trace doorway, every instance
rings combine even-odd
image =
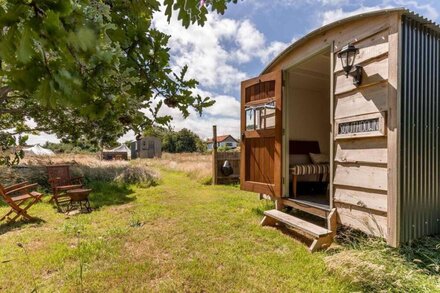
[[[284,119],[285,139],[285,159],[284,163],[286,167],[284,170],[286,179],[285,193],[288,197],[297,200],[326,206],[330,206],[329,186],[330,178],[331,124],[330,125],[331,53],[330,47],[289,68],[285,72],[285,115]]]

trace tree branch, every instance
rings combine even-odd
[[[12,135],[16,135],[25,133],[40,132],[48,132],[51,130],[48,128],[40,127],[36,127],[38,128],[28,129],[12,132],[8,132],[8,134]]]

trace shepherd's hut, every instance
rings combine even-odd
[[[292,44],[264,68],[260,76],[241,82],[241,189],[269,196],[276,201],[276,209],[265,212],[262,224],[275,225],[282,223],[313,240],[310,251],[332,242],[337,224],[351,227],[383,238],[393,247],[426,235],[440,233],[440,116],[440,27],[431,21],[405,9],[398,8],[371,12],[350,17],[319,28]],[[290,207],[325,219],[327,224],[320,225],[287,213],[285,207]]]

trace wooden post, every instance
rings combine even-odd
[[[217,183],[217,169],[218,171],[217,164],[217,129],[216,125],[213,125],[213,143],[212,160],[212,164],[213,168],[212,173],[212,185],[216,185]]]

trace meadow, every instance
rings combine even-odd
[[[0,291],[17,292],[29,291],[48,292],[139,292],[238,292],[351,292],[355,291],[428,292],[440,291],[440,238],[427,238],[399,249],[388,248],[381,240],[364,236],[352,231],[341,231],[335,244],[326,251],[310,254],[304,245],[289,233],[272,228],[259,226],[263,211],[274,207],[272,202],[259,199],[258,195],[241,191],[238,186],[210,186],[210,156],[187,154],[175,155],[165,154],[162,159],[138,160],[127,162],[104,162],[95,157],[84,155],[65,155],[44,159],[28,158],[18,167],[2,171],[0,180],[18,181],[24,179],[40,179],[42,192],[50,193],[44,182],[44,165],[50,163],[70,163],[76,174],[85,176],[87,185],[94,189],[91,195],[92,213],[70,216],[56,212],[46,196],[42,202],[34,206],[29,213],[38,219],[34,222],[18,222],[13,225],[0,225]],[[6,206],[0,205],[0,213],[6,212]]]

